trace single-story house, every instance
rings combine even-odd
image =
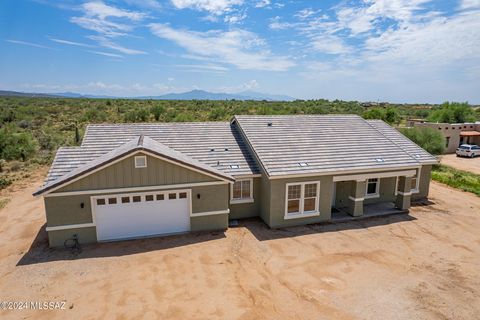
[[[480,145],[480,122],[470,123],[456,123],[452,124],[448,123],[437,123],[424,121],[422,122],[413,122],[407,122],[407,126],[409,124],[413,127],[429,127],[439,131],[445,138],[445,154],[454,153],[459,146],[463,144],[473,144]]]
[[[322,115],[250,116],[236,116],[229,122],[115,124],[94,124],[87,126],[81,147],[61,147],[57,153],[44,184],[34,195],[44,197],[49,241],[51,246],[62,246],[65,240],[77,235],[80,243],[87,243],[161,235],[192,231],[226,229],[230,220],[259,216],[270,228],[276,228],[330,221],[336,209],[360,217],[367,205],[388,202],[401,210],[408,210],[411,200],[427,198],[429,189],[431,166],[438,162],[435,158],[381,120],[365,120],[355,115]]]

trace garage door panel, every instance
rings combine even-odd
[[[110,196],[105,196],[106,201],[99,201],[106,204],[97,204],[96,198],[94,201],[97,229],[97,234],[100,241],[132,238],[190,231],[190,219],[189,212],[190,200],[183,191],[182,198],[179,197],[179,192],[174,192],[176,195],[174,200],[171,191],[160,194],[141,194],[141,202],[133,202],[133,197],[137,196],[136,200],[138,200],[138,194]],[[117,197],[116,204],[109,204],[108,198]],[[162,199],[164,200],[145,201],[152,198],[145,195],[153,195],[155,199]],[[129,197],[129,203],[122,203],[122,198]]]

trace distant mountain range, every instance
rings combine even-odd
[[[251,91],[245,91],[237,93],[215,93],[202,90],[196,90],[180,93],[172,93],[155,96],[148,96],[126,97],[101,95],[81,94],[72,92],[50,93],[34,93],[10,91],[4,91],[0,90],[0,96],[12,96],[35,97],[67,98],[89,98],[112,99],[141,99],[164,100],[256,100],[279,101],[292,101],[296,99],[286,95],[275,95],[262,93]]]

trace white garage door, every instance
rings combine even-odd
[[[96,222],[98,241],[114,240],[184,232],[189,231],[190,227],[189,204],[190,204],[189,193],[187,190],[172,191],[115,195],[96,196],[92,198],[93,206]]]

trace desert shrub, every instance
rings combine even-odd
[[[22,163],[18,161],[12,161],[10,164],[10,171],[20,171],[18,170],[22,169]]]
[[[434,110],[428,118],[428,120],[433,122],[448,123],[454,123],[475,122],[476,118],[474,109],[467,103],[445,102],[439,107],[434,109]]]
[[[8,186],[13,182],[7,178],[3,176],[0,176],[0,189],[2,189]]]
[[[88,122],[103,122],[107,119],[106,114],[104,111],[105,110],[100,110],[96,108],[90,108],[85,111],[85,112],[82,120]]]
[[[154,117],[156,121],[160,121],[159,120],[161,116],[165,111],[164,107],[158,104],[156,105],[154,105],[150,110]]]
[[[431,154],[437,155],[443,153],[445,146],[445,139],[442,134],[438,131],[428,127],[415,127],[411,128],[404,128],[398,129],[401,133]]]
[[[401,121],[401,117],[398,110],[394,107],[389,107],[385,109],[383,108],[371,108],[362,113],[362,117],[365,119],[377,119],[382,120],[390,124],[397,124]]]
[[[0,158],[7,160],[20,160],[24,161],[32,155],[33,155],[36,150],[37,145],[35,141],[32,137],[28,132],[17,132],[13,131],[10,127],[5,127],[0,129]]]

